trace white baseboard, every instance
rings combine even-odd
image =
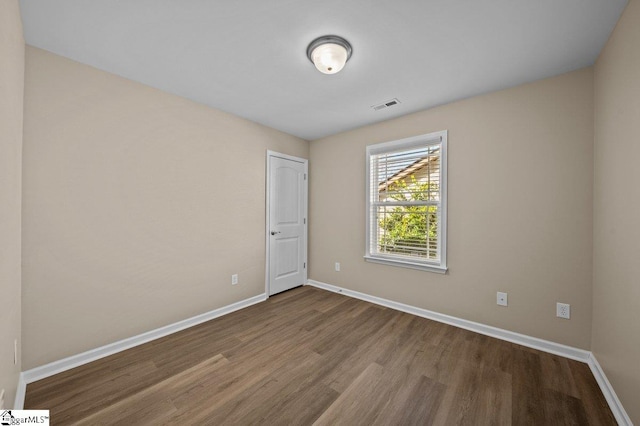
[[[633,424],[617,396],[612,386],[593,353],[591,353],[588,362],[589,367],[593,374],[619,425],[628,426],[633,426]]]
[[[261,294],[199,315],[160,328],[153,330],[69,357],[38,367],[22,372],[19,380],[25,385],[34,382],[108,356],[174,333],[258,303],[267,299],[266,293]],[[16,409],[24,403],[24,390],[19,401],[20,388],[16,397]]]
[[[26,383],[24,379],[24,373],[20,373],[14,403],[13,410],[21,410],[23,409],[26,392]]]
[[[316,281],[312,280],[308,280],[308,285],[335,292],[383,306],[468,330],[481,334],[518,344],[579,361],[587,363],[590,355],[589,351],[584,350],[537,338],[479,323],[443,314],[374,296]]]

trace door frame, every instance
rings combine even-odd
[[[268,150],[266,152],[266,174],[265,183],[266,205],[265,216],[266,220],[265,229],[266,252],[265,273],[265,290],[266,298],[270,297],[269,285],[270,277],[270,199],[271,193],[270,189],[271,175],[270,158],[275,157],[302,163],[304,167],[303,210],[304,221],[303,228],[303,259],[304,264],[303,281],[303,285],[307,284],[308,276],[308,206],[308,188],[309,186],[308,159],[301,158]]]

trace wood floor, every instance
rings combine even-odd
[[[393,425],[458,424],[481,425],[604,425],[616,423],[587,365],[315,288],[301,287],[270,298],[265,302],[172,335],[28,385],[24,408],[50,409],[53,425],[81,424],[178,425],[262,424],[267,425]]]

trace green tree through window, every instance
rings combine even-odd
[[[437,245],[438,237],[438,207],[434,205],[413,205],[411,206],[388,206],[380,207],[378,214],[378,224],[380,228],[379,248],[380,252],[418,256],[433,259],[438,257]],[[398,202],[415,201],[434,201],[429,197],[438,192],[438,182],[419,182],[413,174],[408,178],[400,180],[393,183],[381,193],[382,197]]]

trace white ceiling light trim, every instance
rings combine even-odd
[[[320,37],[312,41],[307,48],[307,56],[319,71],[325,74],[334,74],[342,70],[352,53],[352,48],[349,42],[338,36],[331,35]]]

